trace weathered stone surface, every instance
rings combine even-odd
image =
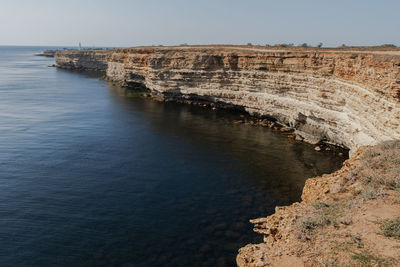
[[[296,134],[312,144],[324,141],[347,147],[353,150],[362,145],[373,145],[381,141],[400,138],[400,98],[400,52],[377,51],[307,50],[268,50],[239,47],[171,47],[165,48],[146,47],[104,51],[60,51],[55,56],[58,68],[96,70],[104,71],[108,79],[124,85],[145,85],[153,95],[163,99],[174,100],[199,100],[241,107],[252,115],[271,117],[286,125],[296,129]]]

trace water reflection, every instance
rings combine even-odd
[[[154,130],[168,135],[196,146],[197,150],[221,154],[234,158],[247,166],[243,169],[237,168],[236,171],[243,173],[247,180],[252,180],[256,183],[266,184],[280,195],[290,196],[290,202],[297,201],[306,177],[302,176],[305,170],[310,177],[328,173],[339,167],[345,158],[337,154],[348,152],[340,149],[318,152],[314,151],[313,146],[301,142],[297,142],[266,127],[252,126],[232,123],[242,117],[242,113],[223,110],[211,110],[210,108],[193,105],[170,103],[162,103],[145,98],[138,98],[138,92],[116,86],[110,85],[111,94],[119,95],[116,100],[127,108],[141,113],[146,121],[150,122]],[[279,191],[287,187],[282,185],[287,185],[293,188],[291,193],[287,191]],[[281,179],[283,174],[286,179]]]

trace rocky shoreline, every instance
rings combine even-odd
[[[390,141],[400,139],[400,50],[358,49],[302,49],[298,48],[278,49],[236,46],[189,46],[185,47],[143,47],[110,50],[60,51],[55,53],[56,67],[81,71],[101,71],[107,79],[120,85],[147,91],[150,96],[161,100],[194,103],[216,107],[239,109],[255,117],[266,126],[275,124],[282,129],[292,130],[294,138],[314,144],[334,144],[351,149],[351,157],[340,170],[332,174],[307,180],[301,203],[277,209],[275,214],[265,218],[253,220],[256,232],[264,235],[264,244],[250,244],[240,250],[237,259],[238,266],[340,266],[344,264],[362,265],[366,262],[371,264],[392,265],[398,262],[398,241],[385,237],[378,236],[376,227],[371,226],[369,232],[361,231],[374,219],[362,217],[373,212],[379,215],[376,220],[400,216],[400,211],[396,205],[400,183],[400,177],[384,170],[397,170],[392,158],[397,159],[398,143]],[[390,186],[383,180],[390,180]],[[375,210],[380,206],[385,208],[381,210]],[[372,194],[378,190],[381,194]],[[344,246],[347,250],[337,248]]]

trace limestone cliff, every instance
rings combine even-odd
[[[226,46],[201,46],[197,47],[144,47],[103,51],[66,51],[56,52],[56,65],[61,68],[84,70],[97,70],[104,71],[108,79],[129,86],[144,86],[149,89],[152,95],[166,100],[196,100],[221,105],[240,107],[251,114],[256,116],[272,118],[283,124],[295,129],[297,135],[312,143],[324,141],[344,146],[353,150],[362,145],[373,145],[381,141],[400,138],[400,51],[364,51],[293,49],[282,50]]]

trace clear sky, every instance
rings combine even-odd
[[[304,43],[315,45],[321,42],[326,46],[351,45],[372,45],[388,43],[400,46],[400,0],[263,0],[108,0],[0,0],[0,45],[47,45],[74,46],[81,42],[83,46],[111,46],[164,45],[175,45],[183,43],[194,44],[244,44],[248,43],[259,44],[293,43],[297,44]]]

